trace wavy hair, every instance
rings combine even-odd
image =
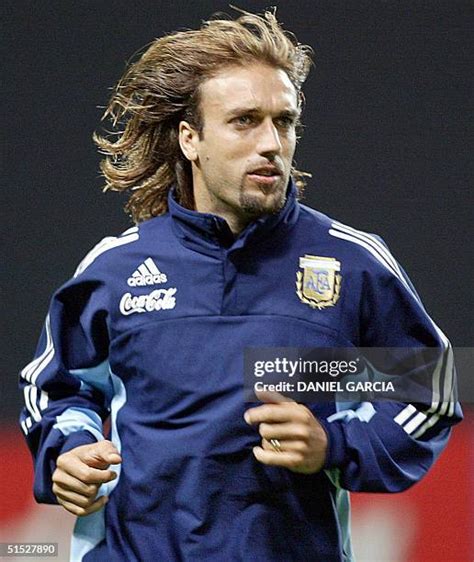
[[[125,210],[136,223],[167,212],[167,197],[169,189],[175,184],[180,203],[185,207],[194,208],[191,166],[182,153],[178,141],[178,128],[180,120],[186,120],[202,134],[203,124],[199,108],[201,84],[227,65],[246,65],[252,62],[264,63],[286,71],[298,94],[300,105],[303,100],[301,88],[308,74],[311,63],[311,47],[298,43],[293,34],[283,30],[272,12],[266,11],[262,16],[243,12],[236,20],[224,19],[220,16],[203,23],[200,29],[181,31],[156,39],[135,63],[130,65],[116,86],[103,118],[110,118],[116,131],[104,136],[94,133],[93,139],[105,157],[100,166],[106,182],[104,190],[131,191]],[[309,175],[292,168],[292,176],[301,190],[305,186],[304,176]]]

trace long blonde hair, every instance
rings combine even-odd
[[[292,34],[283,30],[272,12],[267,11],[261,16],[244,12],[235,20],[219,18],[204,22],[200,29],[181,31],[156,39],[135,63],[130,65],[116,86],[103,118],[110,118],[117,131],[105,137],[95,133],[93,138],[105,158],[101,163],[101,171],[106,181],[105,190],[131,191],[125,209],[136,222],[165,213],[167,209],[167,193],[174,184],[181,204],[191,209],[194,205],[190,164],[181,152],[178,141],[178,124],[184,118],[201,133],[203,125],[199,109],[200,85],[223,67],[236,64],[245,65],[251,62],[262,62],[286,71],[302,100],[301,88],[308,74],[311,63],[311,47],[299,44]],[[298,186],[304,186],[304,173],[293,169],[292,174]]]

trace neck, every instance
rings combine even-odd
[[[216,215],[224,219],[227,223],[232,233],[236,236],[253,220],[251,216],[245,216],[244,214],[238,215],[223,202],[215,198],[206,190],[198,190],[194,189],[194,203],[196,212]]]

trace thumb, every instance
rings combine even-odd
[[[90,445],[86,445],[83,452],[82,459],[87,465],[93,468],[104,469],[108,468],[110,464],[119,464],[122,460],[118,450],[112,442],[107,440],[103,440]]]
[[[276,403],[291,402],[295,402],[294,400],[275,391],[257,391],[256,389],[255,394],[258,400],[265,403]]]

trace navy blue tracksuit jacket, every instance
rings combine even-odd
[[[169,195],[169,212],[100,242],[83,260],[72,279],[54,294],[34,360],[23,369],[20,379],[25,401],[20,423],[35,460],[34,494],[38,502],[57,503],[51,488],[56,456],[75,447],[103,439],[103,422],[110,416],[111,438],[123,455],[116,480],[101,487],[100,494],[110,494],[110,501],[100,512],[77,519],[72,545],[72,560],[85,562],[106,560],[184,562],[329,562],[353,560],[350,545],[348,491],[398,492],[422,478],[446,444],[451,426],[462,418],[459,407],[454,401],[453,366],[444,360],[433,370],[432,393],[426,403],[366,402],[344,407],[332,402],[311,406],[328,434],[329,446],[324,471],[310,475],[296,474],[284,468],[263,466],[254,458],[251,448],[260,442],[258,431],[244,422],[243,377],[243,349],[250,347],[449,347],[447,339],[428,316],[409,280],[379,237],[350,228],[299,203],[290,184],[286,205],[278,214],[260,217],[234,239],[223,218],[184,209]],[[328,258],[329,270],[321,269],[321,258]]]

